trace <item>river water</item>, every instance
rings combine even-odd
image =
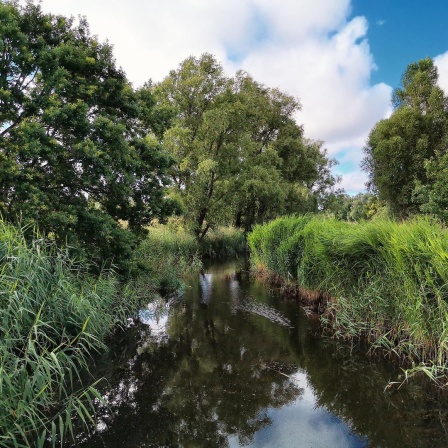
[[[297,304],[286,300],[249,276],[245,259],[206,266],[203,272],[191,278],[184,299],[142,310],[138,323],[114,340],[114,347],[98,364],[96,374],[108,379],[101,391],[109,407],[99,405],[97,425],[90,435],[78,433],[76,447],[298,447],[360,448],[365,447],[448,447],[448,398],[421,380],[387,387],[389,381],[400,381],[400,371],[389,362],[365,357],[364,350],[321,336],[321,331]]]

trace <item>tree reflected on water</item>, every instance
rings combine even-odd
[[[424,384],[414,381],[400,389],[385,390],[388,380],[396,380],[398,373],[392,365],[365,357],[360,350],[351,350],[347,345],[321,336],[305,317],[297,304],[281,300],[256,281],[250,281],[247,272],[235,270],[235,265],[207,269],[193,280],[184,300],[169,310],[160,305],[165,314],[149,318],[152,308],[142,315],[147,325],[136,325],[115,341],[116,346],[97,368],[98,375],[106,377],[109,382],[104,388],[104,397],[110,407],[99,406],[97,426],[90,436],[80,432],[76,447],[225,447],[232,445],[271,446],[265,441],[274,440],[280,446],[309,446],[311,437],[319,443],[319,437],[331,437],[335,446],[396,448],[429,446],[448,447],[446,397],[427,390]],[[290,434],[285,440],[277,439]]]
[[[143,330],[134,328],[132,333],[140,338],[138,353],[114,373],[105,396],[110,408],[100,410],[97,432],[83,446],[202,446],[228,447],[228,435],[236,435],[241,445],[249,443],[257,431],[271,423],[266,409],[280,407],[298,398],[302,392],[289,377],[297,370],[294,354],[289,355],[284,336],[290,330],[283,325],[265,332],[265,316],[238,310],[246,305],[247,299],[238,274],[217,276],[209,273],[200,275],[200,281],[191,288],[185,301],[171,311],[167,326],[168,337],[161,344],[161,339],[146,338]]]

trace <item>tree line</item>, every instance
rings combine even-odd
[[[86,19],[74,19],[43,12],[38,4],[10,1],[0,3],[0,213],[5,221],[24,227],[31,234],[35,227],[61,245],[69,246],[76,256],[89,259],[98,267],[112,262],[126,273],[133,253],[152,222],[165,220],[172,214],[181,214],[186,227],[201,241],[211,229],[228,224],[248,231],[255,225],[285,214],[327,211],[342,219],[359,220],[384,215],[385,206],[395,216],[402,218],[418,213],[429,213],[444,221],[448,219],[448,177],[447,173],[448,99],[437,83],[439,72],[430,58],[410,64],[403,75],[401,86],[393,91],[393,115],[376,123],[369,136],[362,165],[369,177],[368,194],[351,197],[335,189],[338,178],[330,172],[335,161],[329,157],[321,141],[305,139],[303,127],[295,121],[301,106],[297,99],[278,89],[266,87],[241,69],[231,78],[213,55],[190,56],[160,82],[148,81],[142,88],[134,89],[122,69],[117,67],[111,44],[100,42],[90,31]]]
[[[145,233],[145,228],[155,220],[163,221],[173,213],[182,213],[186,224],[200,240],[216,225],[232,225],[249,230],[252,225],[286,213],[316,211],[324,207],[333,192],[336,180],[329,170],[336,161],[329,158],[321,142],[304,139],[302,127],[295,122],[295,113],[301,109],[298,100],[277,89],[268,88],[241,70],[229,78],[215,57],[209,54],[186,59],[160,83],[147,82],[142,88],[134,89],[122,69],[117,67],[110,44],[100,42],[90,31],[86,20],[44,13],[38,4],[9,1],[0,3],[0,212],[4,220],[31,230],[35,226],[58,243],[71,247],[78,256],[85,257],[99,265],[112,261],[124,271],[128,270],[131,254]]]

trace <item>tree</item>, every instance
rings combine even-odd
[[[177,161],[171,170],[175,196],[179,198],[185,209],[187,221],[199,239],[203,238],[209,229],[221,224],[231,224],[248,229],[255,223],[272,218],[288,210],[288,204],[296,204],[298,211],[315,203],[313,198],[321,193],[321,188],[328,180],[327,186],[333,186],[335,179],[326,170],[331,164],[321,146],[304,140],[302,128],[295,123],[293,116],[300,108],[298,101],[277,89],[270,89],[257,82],[245,72],[239,71],[234,78],[226,77],[221,66],[212,55],[204,54],[200,58],[190,57],[184,61],[159,84],[146,86],[157,98],[157,109],[170,118],[172,126],[163,133],[163,146]],[[323,174],[327,181],[320,183]]]
[[[446,132],[448,104],[442,90],[437,85],[437,69],[432,60],[428,58],[408,66],[402,78],[402,87],[395,90],[393,94],[393,102],[396,108],[391,117],[377,123],[371,132],[366,146],[363,167],[370,177],[368,186],[371,192],[377,192],[381,200],[386,200],[394,212],[400,215],[406,215],[417,210],[417,206],[413,199],[414,188],[419,184],[427,185],[428,177],[425,167],[425,162],[433,157],[441,150]]]
[[[170,204],[164,198],[164,186],[167,182],[164,172],[170,165],[170,158],[161,151],[155,138],[146,137],[141,133],[140,114],[144,111],[121,69],[116,68],[111,46],[91,36],[87,22],[82,18],[76,26],[73,19],[43,13],[39,6],[29,2],[24,7],[15,2],[0,3],[0,50],[0,210],[4,219],[14,223],[33,224],[59,242],[73,246],[99,264],[114,262],[124,267],[145,225],[157,217],[162,218],[169,212]],[[129,227],[125,230],[119,221],[127,221]]]
[[[368,220],[376,218],[378,215],[383,216],[387,213],[383,208],[384,204],[378,201],[377,197],[369,193],[359,193],[358,195],[352,196],[345,194],[334,195],[328,208],[328,209],[337,219],[342,220],[355,222]]]
[[[232,212],[234,225],[249,230],[255,223],[274,218],[280,213],[287,197],[287,179],[283,176],[284,160],[273,143],[278,140],[281,132],[286,126],[294,127],[297,131],[296,138],[302,140],[302,130],[291,118],[294,113],[300,109],[300,104],[292,97],[276,89],[270,89],[257,82],[245,72],[239,70],[234,79],[234,98],[240,106],[241,115],[239,119],[243,121],[238,138],[238,148],[236,170],[231,185],[230,197],[232,201]]]
[[[427,178],[427,184],[417,182],[413,194],[413,199],[420,207],[421,212],[430,214],[447,223],[448,223],[448,141],[442,150],[437,152],[434,157],[429,160],[425,161],[425,166]]]

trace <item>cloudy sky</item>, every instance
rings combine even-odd
[[[116,59],[136,88],[148,80],[160,81],[186,57],[207,52],[214,54],[222,63],[229,76],[241,67],[269,87],[277,87],[299,98],[303,107],[296,120],[304,125],[306,138],[323,140],[330,154],[340,162],[334,171],[343,175],[342,187],[350,194],[364,191],[365,174],[359,168],[363,147],[369,132],[374,124],[391,113],[390,97],[393,88],[399,85],[401,74],[409,63],[428,56],[435,58],[440,72],[440,85],[448,92],[448,29],[445,22],[448,15],[448,2],[437,0],[430,2],[413,0],[127,0],[41,0],[43,11],[67,15],[86,15],[93,34],[113,44]]]

